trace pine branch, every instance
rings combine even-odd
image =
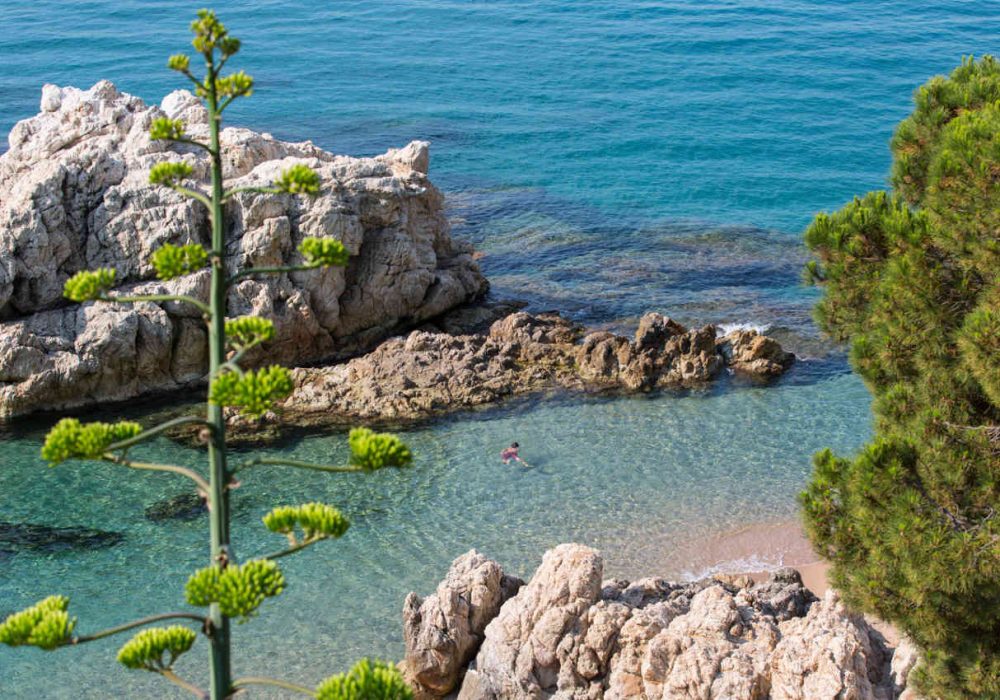
[[[296,684],[276,679],[264,677],[242,677],[234,680],[232,684],[234,690],[246,687],[252,685],[259,685],[276,687],[297,692],[310,697],[315,697],[314,690]]]

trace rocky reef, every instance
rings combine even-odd
[[[603,578],[604,561],[597,551],[581,545],[563,544],[548,552],[529,583],[505,575],[500,565],[473,550],[457,559],[435,593],[423,599],[410,593],[403,608],[406,656],[402,666],[418,698],[457,697],[461,700],[581,699],[698,700],[795,700],[889,700],[914,697],[905,684],[917,657],[906,643],[895,650],[860,616],[849,612],[833,591],[820,600],[804,587],[797,572],[786,568],[757,583],[748,577],[721,577],[683,584],[648,577],[634,582]]]
[[[194,137],[207,132],[207,114],[190,92],[176,91],[154,107],[104,81],[85,91],[48,85],[42,90],[41,113],[12,127],[8,148],[0,162],[0,417],[84,405],[184,387],[203,379],[208,349],[198,310],[174,303],[65,305],[61,295],[65,279],[83,268],[113,267],[124,290],[133,294],[180,293],[206,298],[208,270],[166,283],[155,281],[149,255],[162,244],[207,243],[209,228],[205,210],[174,192],[148,184],[149,169],[160,161],[181,159],[193,166],[196,177],[208,177],[207,155],[195,147],[150,141],[147,131],[154,117],[182,118]],[[230,268],[296,264],[298,244],[304,236],[336,237],[352,255],[349,265],[242,281],[231,290],[229,304],[232,315],[265,315],[276,321],[277,337],[253,359],[297,365],[357,354],[390,335],[483,294],[488,286],[472,257],[471,248],[452,239],[440,192],[428,181],[428,143],[416,142],[372,159],[331,155],[310,142],[288,143],[247,129],[229,128],[222,132],[223,161],[230,187],[267,184],[288,166],[302,162],[318,170],[324,184],[319,197],[244,193],[234,197],[226,211],[231,236],[224,263]]]
[[[385,341],[372,352],[339,365],[294,370],[295,391],[280,408],[282,419],[294,425],[313,425],[357,420],[402,422],[493,403],[515,396],[555,389],[583,391],[610,390],[637,392],[659,388],[697,385],[713,380],[725,370],[761,377],[780,375],[795,359],[775,341],[754,331],[736,331],[718,339],[714,325],[690,330],[657,312],[645,314],[633,339],[603,331],[589,333],[555,313],[532,314],[521,311],[499,318],[483,333],[455,334],[435,329],[421,330]],[[455,331],[455,325],[446,320],[443,324]]]

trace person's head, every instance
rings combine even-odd
[[[517,442],[513,442],[510,447],[516,449],[519,448],[519,444]]]

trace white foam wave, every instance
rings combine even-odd
[[[771,328],[770,324],[765,323],[743,322],[734,322],[730,323],[723,323],[717,324],[717,331],[719,336],[723,336],[736,331],[748,331],[752,330],[764,334]]]

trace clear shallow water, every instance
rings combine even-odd
[[[239,627],[239,670],[313,681],[367,653],[399,657],[399,611],[405,591],[430,592],[454,556],[474,546],[525,574],[547,547],[571,539],[603,547],[612,573],[682,575],[692,564],[670,555],[687,541],[751,522],[793,517],[812,451],[826,445],[850,451],[869,435],[868,398],[862,386],[816,337],[808,315],[816,293],[798,286],[799,232],[814,212],[884,184],[891,128],[909,111],[910,91],[932,74],[947,71],[965,54],[995,50],[996,3],[950,1],[919,5],[907,2],[514,2],[214,3],[246,48],[239,63],[257,78],[258,94],[230,114],[236,122],[342,152],[370,155],[419,137],[432,140],[432,177],[448,196],[456,234],[475,242],[498,295],[518,295],[536,308],[559,308],[590,324],[626,329],[649,308],[689,321],[751,322],[770,326],[808,360],[772,388],[719,386],[706,393],[631,399],[534,402],[425,426],[407,434],[419,459],[411,471],[345,479],[270,470],[251,473],[235,499],[237,543],[243,556],[273,549],[258,519],[274,503],[320,498],[341,504],[356,523],[347,536],[288,561],[289,590],[252,624]],[[204,559],[204,521],[156,525],[142,518],[142,507],[183,487],[175,481],[85,464],[48,471],[36,457],[41,433],[25,422],[0,435],[0,519],[96,527],[128,533],[123,546],[85,553],[19,554],[0,562],[0,615],[56,591],[70,595],[85,632],[180,604],[183,576]],[[0,133],[37,111],[40,87],[45,81],[87,87],[103,77],[153,102],[180,85],[163,66],[166,56],[187,46],[190,2],[40,1],[1,4]],[[113,640],[59,653],[0,649],[0,698],[161,697],[159,680],[116,668]],[[313,436],[281,448],[299,457],[332,460],[343,455],[343,436]],[[519,439],[534,470],[503,469],[494,455],[511,439]],[[198,454],[164,442],[157,456],[196,464]],[[202,675],[204,654],[194,653],[181,665],[193,678]]]
[[[672,554],[691,539],[754,522],[794,517],[794,498],[807,474],[810,452],[826,444],[849,450],[868,429],[864,389],[848,374],[811,384],[712,391],[651,399],[559,401],[474,415],[407,432],[406,437],[418,456],[414,469],[350,478],[264,468],[246,473],[243,487],[234,493],[234,535],[240,557],[279,549],[283,543],[258,522],[272,504],[317,499],[338,504],[355,522],[344,539],[316,546],[286,563],[289,588],[279,599],[264,604],[260,619],[238,628],[238,668],[313,682],[363,654],[402,655],[399,612],[407,591],[430,592],[452,558],[473,547],[498,558],[520,575],[529,575],[546,549],[566,540],[596,545],[606,553],[608,575],[684,574],[690,565]],[[18,554],[6,560],[0,574],[0,602],[13,610],[35,601],[40,590],[69,593],[83,630],[164,609],[182,609],[182,584],[188,572],[202,564],[206,520],[157,524],[144,519],[143,507],[186,486],[176,478],[124,473],[104,465],[47,469],[37,461],[32,433],[6,446],[0,464],[6,477],[0,508],[6,519],[38,521],[40,512],[54,525],[85,524],[128,534],[125,545],[86,553]],[[35,650],[0,650],[1,688],[20,697],[145,697],[159,687],[155,679],[117,671],[113,658],[117,641],[67,650],[53,667]],[[343,435],[307,437],[285,450],[302,459],[333,461],[346,457]],[[514,435],[522,444],[530,469],[502,467],[495,454]],[[200,453],[163,441],[150,452],[158,459],[198,465]],[[194,677],[204,672],[202,654],[191,654],[183,666]],[[825,396],[823,411],[815,411],[815,393]],[[66,664],[70,655],[88,667]]]

